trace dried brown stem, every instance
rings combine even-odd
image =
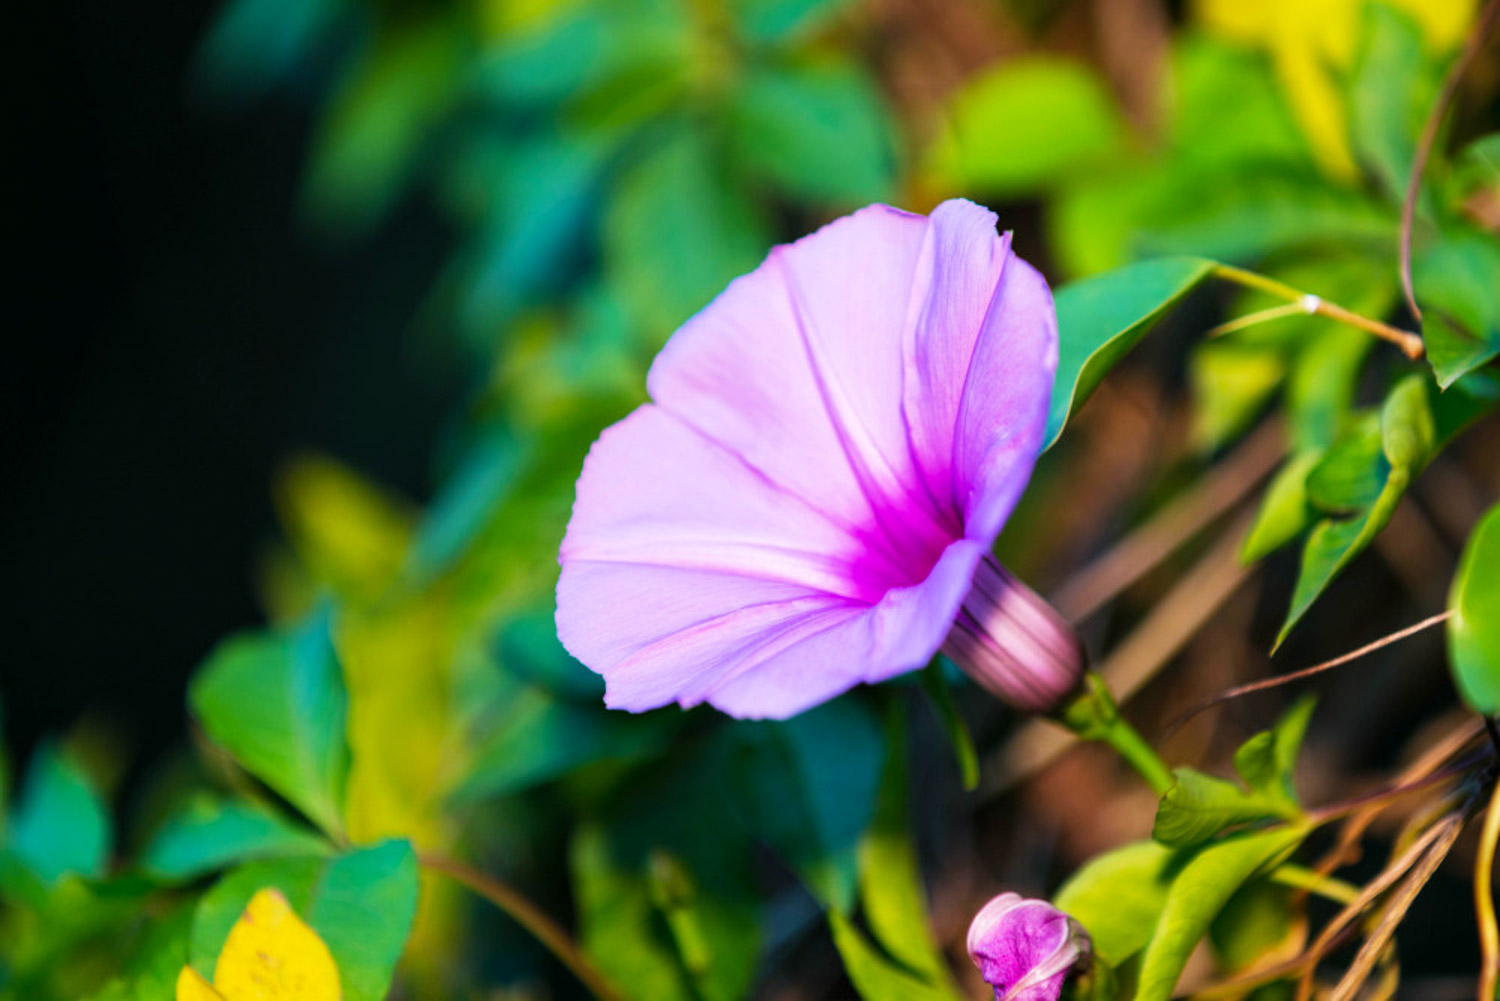
[[[1443,118],[1452,100],[1463,75],[1489,33],[1500,19],[1500,0],[1490,0],[1481,13],[1460,54],[1450,68],[1420,134],[1402,203],[1399,240],[1399,276],[1407,305],[1419,322],[1423,314],[1416,302],[1412,274],[1412,246],[1415,210],[1422,178]]]
[[[1437,860],[1441,861],[1463,827],[1463,812],[1452,814],[1432,826],[1377,877],[1363,888],[1358,897],[1333,918],[1301,957],[1302,975],[1298,981],[1297,1001],[1307,1001],[1311,998],[1316,968],[1335,942],[1372,903],[1438,845],[1443,849]]]
[[[1277,687],[1313,676],[1348,663],[1447,620],[1453,613],[1445,611],[1383,637],[1354,650],[1322,663],[1231,688],[1191,708],[1173,721],[1164,731],[1160,740],[1164,740],[1195,716],[1224,702],[1253,693]]]
[[[1194,488],[1176,499],[1115,546],[1071,576],[1049,596],[1052,603],[1066,618],[1076,623],[1088,617],[1239,502],[1272,470],[1286,452],[1285,436],[1279,422],[1270,421],[1260,427],[1228,457],[1207,473]]]
[[[1478,997],[1482,1001],[1493,1001],[1500,978],[1500,930],[1497,926],[1492,877],[1497,840],[1500,840],[1500,784],[1496,782],[1486,813],[1473,875],[1476,916],[1482,953]]]

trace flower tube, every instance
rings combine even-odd
[[[565,648],[606,680],[606,704],[633,711],[706,702],[739,718],[786,718],[851,688],[923,667],[941,647],[996,695],[1029,712],[1055,709],[1083,671],[1082,651],[1061,619],[992,559],[992,545],[1028,481],[1042,441],[1057,358],[1056,320],[1049,288],[996,231],[993,212],[955,199],[925,217],[874,204],[772,253],[675,332],[650,368],[649,402],[603,433],[585,462],[560,558],[557,624]]]

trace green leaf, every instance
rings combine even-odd
[[[1430,76],[1424,74],[1423,43],[1420,28],[1408,15],[1384,3],[1368,3],[1364,9],[1364,37],[1354,65],[1349,108],[1352,142],[1357,156],[1379,179],[1388,194],[1399,199],[1404,194],[1414,157],[1416,140],[1435,95]]]
[[[755,66],[746,74],[730,103],[731,140],[736,162],[767,177],[789,193],[811,200],[853,205],[890,198],[896,176],[891,124],[879,94],[861,67],[851,60],[826,58],[781,66]]]
[[[1071,416],[1082,406],[1102,378],[1145,334],[1164,313],[1203,280],[1213,268],[1213,262],[1199,258],[1182,257],[1148,260],[1062,286],[1055,295],[1059,332],[1059,359],[1043,448],[1050,448]]]
[[[480,798],[510,795],[558,777],[584,765],[599,761],[625,761],[665,748],[675,728],[675,717],[641,719],[604,709],[600,704],[581,705],[562,701],[536,685],[522,685],[509,695],[499,716],[482,720],[483,738],[478,747],[468,774],[454,794],[456,802],[472,802]]]
[[[1423,335],[1430,364],[1444,389],[1467,373],[1483,365],[1500,354],[1500,298],[1494,291],[1500,284],[1500,241],[1490,234],[1468,229],[1448,234],[1419,254],[1413,264],[1413,276],[1418,301],[1423,309]]]
[[[1450,666],[1460,693],[1471,708],[1490,717],[1500,712],[1500,505],[1490,509],[1475,527],[1466,544],[1449,595],[1448,607],[1451,614],[1447,624]]]
[[[346,1001],[381,1001],[386,997],[394,970],[414,921],[418,899],[418,868],[415,853],[406,841],[392,840],[330,859],[310,858],[254,862],[228,873],[200,901],[193,926],[190,953],[192,966],[209,979],[223,943],[252,896],[259,890],[270,886],[279,889],[297,914],[324,940],[338,966]]]
[[[934,986],[910,973],[885,956],[865,939],[847,916],[837,910],[828,910],[827,916],[835,943],[849,978],[863,1001],[956,1001],[961,996],[941,987]]]
[[[752,269],[763,257],[770,242],[756,206],[740,188],[730,183],[724,163],[697,133],[680,130],[660,143],[621,180],[618,190],[605,210],[604,237],[607,270],[611,283],[631,308],[653,344],[659,344],[673,329],[717,295],[732,278]]]
[[[1250,881],[1236,891],[1213,921],[1210,930],[1210,942],[1225,972],[1237,972],[1247,968],[1283,945],[1296,933],[1299,910],[1294,901],[1295,890],[1258,877]]]
[[[10,810],[4,834],[4,853],[43,883],[53,885],[68,872],[91,877],[103,876],[110,851],[111,825],[108,811],[89,775],[52,741],[39,744],[29,762],[17,801]]]
[[[1142,959],[1136,1001],[1170,1001],[1178,979],[1190,955],[1232,895],[1256,872],[1292,850],[1305,838],[1307,830],[1297,825],[1227,838],[1200,851],[1184,864],[1173,880],[1163,908]]]
[[[1296,763],[1317,699],[1309,694],[1298,699],[1277,721],[1272,729],[1255,734],[1237,750],[1234,759],[1236,771],[1252,790],[1294,814],[1300,809],[1294,783]]]
[[[575,833],[570,848],[570,863],[581,926],[581,945],[611,979],[629,988],[631,996],[676,1001],[731,1001],[747,994],[760,950],[755,908],[734,883],[741,877],[700,856],[692,861],[635,826],[617,822],[609,827],[590,822]],[[715,837],[700,824],[679,826],[679,836]],[[702,809],[702,799],[681,803],[677,810]],[[701,847],[682,845],[682,851],[702,853]],[[726,846],[736,852],[739,846],[730,838]],[[708,849],[722,852],[725,841]],[[734,859],[729,868],[739,868],[740,860]]]
[[[141,865],[150,876],[167,880],[188,880],[232,864],[256,859],[287,856],[316,856],[330,851],[330,846],[323,838],[258,808],[227,801],[198,800],[188,804],[165,823],[144,853]]]
[[[302,196],[312,219],[338,233],[363,231],[380,221],[395,203],[412,174],[424,142],[440,122],[455,95],[460,71],[462,38],[456,24],[443,17],[381,34],[356,63],[331,103],[316,136]]]
[[[825,906],[848,914],[854,907],[857,876],[857,847],[872,818],[885,754],[881,730],[862,703],[852,698],[838,699],[783,722],[743,723],[734,728],[742,747],[736,763],[740,814],[749,829],[769,844],[796,870],[813,894]]]
[[[1005,60],[972,78],[956,95],[947,113],[948,127],[934,145],[931,157],[932,169],[947,185],[961,189],[977,188],[1000,195],[1026,194],[1057,185],[1084,170],[1120,158],[1126,129],[1104,83],[1087,64],[1055,56],[1030,55]]]
[[[1307,499],[1317,508],[1326,513],[1346,514],[1366,509],[1380,495],[1390,471],[1382,446],[1380,421],[1374,413],[1364,413],[1346,429],[1309,473],[1306,482]]]
[[[1398,383],[1388,394],[1376,425],[1368,416],[1353,426],[1309,475],[1307,487],[1310,500],[1327,511],[1350,512],[1345,518],[1322,520],[1308,536],[1289,613],[1276,641],[1278,646],[1335,576],[1369,545],[1389,521],[1406,488],[1445,441],[1487,404],[1461,391],[1448,406],[1452,415],[1434,416],[1426,378],[1415,373]]]
[[[964,788],[971,791],[977,787],[979,779],[979,767],[978,753],[971,734],[959,710],[946,676],[944,660],[935,659],[921,674],[922,687],[935,711],[958,764]]]
[[[694,742],[679,742],[680,753],[638,773],[612,793],[609,814],[583,822],[571,838],[569,860],[582,946],[611,980],[629,989],[630,996],[675,1001],[729,1001],[749,995],[760,955],[762,914],[752,867],[753,844],[732,808],[741,794],[732,781],[731,755],[736,748],[723,727]]]
[[[1118,966],[1145,947],[1165,905],[1172,880],[1186,856],[1151,839],[1125,845],[1090,860],[1065,883],[1054,897],[1054,904],[1084,925],[1091,937],[1095,953],[1112,966]]]
[[[101,991],[91,997],[89,1001],[161,1001],[175,996],[175,984],[182,968],[188,960],[190,935],[194,911],[193,906],[177,906],[164,917],[153,914],[145,923],[141,937],[131,944],[130,957],[120,971]]]
[[[1286,405],[1292,425],[1293,449],[1298,452],[1321,452],[1332,444],[1348,419],[1362,366],[1375,341],[1367,332],[1345,325],[1328,322],[1310,330],[1304,346],[1293,360],[1286,393]],[[1384,315],[1389,297],[1366,297],[1366,308],[1356,301],[1351,307],[1369,315]]]
[[[1194,350],[1189,365],[1189,379],[1194,398],[1192,441],[1198,450],[1212,451],[1234,438],[1254,419],[1277,388],[1286,372],[1286,363],[1280,352],[1229,340],[1217,340],[1204,343]]]
[[[873,821],[858,849],[860,900],[866,922],[880,946],[901,965],[929,985],[957,996],[942,952],[930,926],[924,882],[909,828],[909,774],[905,739],[907,719],[900,703],[893,702],[886,726],[887,758]]]
[[[730,7],[744,34],[753,41],[764,43],[784,41],[816,31],[828,23],[843,9],[850,5],[850,0],[739,0]]]
[[[348,0],[232,0],[219,11],[196,56],[192,74],[199,89],[214,98],[235,103],[247,102],[262,97],[274,86],[287,78],[314,50],[349,9]]]
[[[1161,797],[1152,832],[1153,839],[1170,847],[1191,847],[1210,840],[1231,828],[1260,821],[1295,816],[1295,808],[1290,809],[1280,800],[1242,789],[1234,783],[1184,767],[1174,769],[1175,782]]]
[[[330,614],[325,610],[315,614],[295,632],[241,635],[219,644],[199,670],[190,687],[189,698],[193,711],[209,736],[231,754],[241,766],[278,792],[326,831],[333,833],[342,829],[341,812],[349,755],[343,735],[348,700],[340,666],[332,641]]]
[[[1321,459],[1321,453],[1310,452],[1294,456],[1273,478],[1266,490],[1255,519],[1242,546],[1240,558],[1244,564],[1253,563],[1279,548],[1301,534],[1313,521],[1313,512],[1308,502],[1306,484],[1308,475]]]

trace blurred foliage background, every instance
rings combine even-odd
[[[599,430],[643,400],[645,367],[673,328],[778,243],[876,199],[923,212],[954,194],[990,205],[1054,285],[1167,253],[1242,263],[1365,313],[1405,322],[1395,264],[1400,205],[1423,123],[1476,11],[1471,2],[1048,0],[231,0],[226,5],[140,11],[82,3],[25,13],[16,203],[22,363],[5,366],[11,465],[0,554],[9,639],[3,693],[13,802],[5,833],[4,990],[17,997],[156,996],[163,954],[209,963],[258,879],[316,910],[335,871],[410,912],[418,853],[457,857],[513,883],[571,928],[605,973],[642,998],[843,997],[868,937],[937,984],[974,905],[1002,885],[1038,892],[1150,814],[1099,757],[1075,753],[1021,791],[1003,786],[1017,720],[959,688],[962,712],[988,756],[981,790],[964,793],[939,721],[911,682],[855,694],[785,725],[733,724],[709,713],[607,714],[598,680],[559,649],[551,623],[555,559],[582,457]],[[1004,548],[1009,563],[1082,614],[1095,649],[1115,649],[1161,605],[1189,631],[1146,636],[1139,714],[1159,723],[1213,689],[1260,674],[1289,603],[1318,594],[1288,544],[1314,528],[1315,510],[1295,491],[1407,370],[1363,332],[1298,315],[1202,340],[1204,329],[1273,301],[1221,289],[1193,294],[1104,388],[1045,462]],[[1437,377],[1451,384],[1498,351],[1500,63],[1491,44],[1466,73],[1423,189],[1415,244],[1418,293],[1445,306],[1426,332]],[[1282,648],[1286,665],[1313,661],[1405,624],[1443,595],[1466,530],[1500,489],[1494,421],[1461,439],[1394,516],[1392,534]],[[429,872],[398,990],[411,997],[566,997],[577,986],[531,937]],[[1331,681],[1310,747],[1327,790],[1385,766],[1453,698],[1423,639],[1349,689]],[[1100,611],[1078,595],[1081,567],[1226,468],[1238,491],[1183,537],[1188,546]],[[1174,756],[1210,760],[1268,721],[1279,700],[1210,716],[1173,737]],[[1419,939],[1432,977],[1474,962],[1439,922]],[[400,941],[380,947],[351,997],[380,996]],[[1291,458],[1260,515],[1238,502],[1284,456]],[[319,931],[336,944],[374,932],[326,915]],[[1281,550],[1252,573],[1233,560],[1248,529],[1253,559]],[[923,885],[933,894],[934,944],[922,927]],[[1172,688],[1146,683],[1172,664]]]

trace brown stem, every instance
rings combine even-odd
[[[1160,739],[1164,740],[1196,715],[1226,701],[1307,678],[1358,659],[1368,654],[1447,620],[1452,615],[1451,611],[1445,611],[1383,637],[1354,650],[1322,663],[1231,688],[1189,709],[1168,726]]]
[[[1162,508],[1160,512],[1098,558],[1079,570],[1052,593],[1051,602],[1063,615],[1075,623],[1081,622],[1243,499],[1280,461],[1286,450],[1284,430],[1276,420],[1262,426],[1224,460],[1213,467],[1197,486]]]
[[[1473,876],[1476,917],[1482,953],[1478,998],[1482,1001],[1493,1001],[1500,978],[1500,930],[1497,926],[1492,877],[1497,840],[1500,840],[1500,784],[1496,782],[1486,814]]]
[[[624,1001],[624,996],[593,964],[562,928],[528,899],[507,884],[454,860],[437,856],[423,855],[419,859],[421,865],[429,870],[444,874],[495,905],[529,932],[561,961],[594,996],[602,1001]]]
[[[1217,264],[1212,272],[1216,277],[1258,290],[1288,301],[1300,303],[1308,314],[1320,315],[1365,331],[1396,345],[1412,360],[1421,358],[1424,352],[1424,345],[1420,336],[1362,315],[1269,277],[1228,265]]]
[[[1421,132],[1414,154],[1412,166],[1402,204],[1399,241],[1399,276],[1407,305],[1419,322],[1422,318],[1422,313],[1415,299],[1412,271],[1412,245],[1415,209],[1421,181],[1442,120],[1467,67],[1500,17],[1500,0],[1490,0],[1480,15],[1460,54],[1450,68]]]

